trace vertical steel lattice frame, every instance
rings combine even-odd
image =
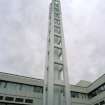
[[[69,88],[68,74],[67,70],[67,66],[65,54],[65,50],[64,39],[62,23],[61,10],[60,0],[52,0],[51,5],[50,3],[49,16],[49,23],[48,36],[48,40],[47,57],[46,66],[44,82],[43,100],[43,105],[71,105],[70,93]]]

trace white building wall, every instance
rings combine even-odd
[[[43,94],[41,89],[43,86],[43,80],[32,79],[30,78],[18,76],[2,73],[0,73],[0,96],[3,96],[3,100],[0,100],[0,105],[1,105],[1,102],[12,103],[16,103],[15,100],[17,98],[23,98],[24,100],[24,102],[22,104],[28,105],[25,101],[27,99],[32,99],[33,101],[33,103],[29,105],[43,105],[42,104],[42,98],[43,100],[42,94]],[[83,87],[72,85],[70,87],[70,91],[74,92],[74,96],[72,93],[72,105],[96,105],[94,104],[99,105],[104,105],[99,103],[102,103],[102,101],[105,101],[105,90],[102,91],[98,93],[97,94],[96,96],[89,98],[88,99],[88,94],[96,89],[97,87],[102,86],[104,86],[101,84],[105,83],[104,81],[105,81],[105,75],[104,75],[90,85],[90,87]],[[13,102],[7,101],[6,102],[5,97],[8,97],[6,96],[12,97],[14,98]],[[62,101],[64,101],[62,96]],[[62,102],[61,105],[63,105]],[[17,79],[19,80],[14,80]],[[104,80],[102,80],[103,78]],[[19,102],[18,104],[20,104]]]

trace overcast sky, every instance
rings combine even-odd
[[[46,38],[47,40],[48,22],[48,12],[50,0],[0,0],[0,71],[27,76],[35,77],[39,78],[43,78],[45,67],[46,43],[47,45]],[[62,6],[63,22],[65,42],[66,44],[66,48],[68,67],[70,81],[73,85],[74,84],[80,80],[83,79],[81,80],[93,81],[100,76],[105,73],[105,0],[61,0]]]

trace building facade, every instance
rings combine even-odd
[[[32,78],[16,75],[4,73],[0,73],[0,105],[42,105],[43,99],[43,90],[44,80],[33,78]],[[70,95],[72,105],[104,105],[105,103],[105,75],[102,75],[102,76],[92,83],[88,84],[87,83],[86,81],[83,81],[76,85],[70,85],[69,89],[69,93],[71,96]]]

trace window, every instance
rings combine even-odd
[[[17,98],[16,97],[15,102],[23,102],[23,98]]]
[[[0,96],[0,100],[3,100],[3,96]]]
[[[105,101],[104,100],[100,102],[93,105],[105,105]]]
[[[27,99],[26,98],[25,103],[33,103],[33,100],[31,99]]]
[[[79,98],[79,93],[77,92],[72,91],[71,93],[71,97],[74,98]]]
[[[88,97],[91,98],[97,95],[98,91],[96,90],[93,91],[88,94]]]
[[[5,97],[5,100],[8,101],[13,101],[14,98],[12,97]]]
[[[104,91],[105,91],[105,83],[103,84],[88,94],[88,97],[91,98],[96,96]]]
[[[80,93],[82,99],[86,99],[86,94],[84,93]]]

